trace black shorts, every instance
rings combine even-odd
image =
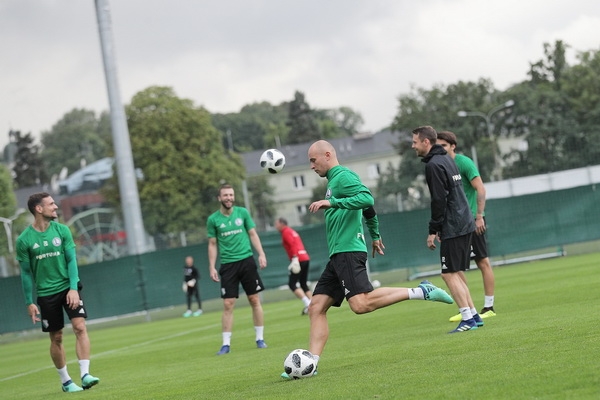
[[[452,238],[444,239],[441,242],[440,252],[441,270],[442,273],[449,273],[468,270],[470,265],[471,236],[474,234],[470,233],[465,235]]]
[[[345,252],[336,254],[331,257],[318,281],[313,294],[315,295],[319,294],[326,295],[334,299],[334,306],[338,307],[342,304],[344,297],[348,299],[357,294],[371,292],[373,288],[369,280],[366,267],[367,252]]]
[[[264,286],[258,272],[257,266],[253,256],[247,257],[249,258],[234,262],[222,264],[219,270],[221,285],[221,298],[239,298],[239,285],[241,284],[246,295],[252,295],[264,290]]]
[[[42,327],[42,332],[55,332],[64,328],[64,310],[70,320],[77,317],[87,318],[87,315],[81,294],[79,290],[80,301],[79,305],[76,309],[72,309],[67,305],[66,298],[69,289],[67,289],[57,294],[46,296],[39,296],[37,299],[41,315]]]
[[[478,260],[483,259],[489,257],[487,245],[486,234],[480,235],[473,233],[471,243],[471,253],[470,257],[474,260]],[[484,219],[484,225],[485,223],[485,217]]]

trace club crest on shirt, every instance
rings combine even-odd
[[[331,196],[331,188],[328,187],[325,195],[325,199],[329,199]]]
[[[60,246],[62,242],[60,238],[58,237],[56,237],[52,239],[52,242],[54,246]]]
[[[241,218],[236,218],[234,223],[235,223],[236,226],[240,226],[244,223],[243,222]]]

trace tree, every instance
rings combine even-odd
[[[16,141],[15,164],[13,168],[15,184],[20,188],[37,185],[48,182],[47,175],[42,163],[39,146],[35,144],[31,132],[23,135],[18,131],[15,132]]]
[[[340,133],[340,136],[351,136],[359,132],[361,127],[364,123],[364,119],[360,113],[347,106],[343,106],[338,108],[327,110],[325,110],[329,118],[334,122]]]
[[[0,217],[7,218],[10,216],[14,215],[16,209],[17,203],[13,188],[13,184],[11,175],[9,169],[2,164],[0,164],[0,193],[4,194],[0,198]],[[8,239],[2,222],[0,222],[0,256],[8,255]]]
[[[244,106],[239,113],[217,114],[212,115],[213,124],[222,134],[224,147],[237,152],[241,152],[262,149],[268,147],[278,147],[278,143],[286,139],[288,129],[285,125],[287,114],[287,108],[282,106],[274,106],[267,102],[261,102]]]
[[[580,126],[578,130],[569,129],[572,136],[567,146],[569,154],[580,161],[581,166],[596,165],[600,159],[600,50],[581,52],[578,57],[580,63],[569,68],[563,78],[562,89],[569,100],[569,104],[574,117]]]
[[[66,167],[70,174],[79,170],[82,166],[106,157],[110,154],[110,132],[109,117],[107,113],[101,115],[102,125],[100,120],[96,118],[95,111],[75,108],[67,113],[48,131],[43,132],[41,140],[43,147],[41,155],[47,168],[48,176],[59,174],[63,167]]]
[[[5,261],[10,270],[9,275],[17,275],[20,267],[16,261],[16,252],[15,245],[16,237],[25,229],[28,224],[27,213],[23,210],[18,211],[23,214],[17,213],[17,201],[13,189],[13,180],[9,169],[0,163],[0,193],[3,193],[0,197],[0,217],[7,219],[12,222],[8,225],[10,235],[6,233],[4,221],[0,222],[0,257],[5,257]],[[13,253],[11,254],[9,249],[12,249]],[[11,241],[9,248],[9,240]]]
[[[276,216],[275,202],[272,197],[274,193],[274,188],[270,186],[266,175],[256,175],[258,176],[249,177],[247,181],[247,185],[250,196],[250,205],[254,219],[257,225],[259,231],[264,231],[272,222]]]
[[[303,92],[296,91],[294,95],[294,100],[289,103],[288,123],[287,123],[290,128],[287,143],[292,144],[311,142],[315,141],[321,138],[321,133],[313,111],[305,99]]]
[[[593,93],[594,81],[597,88],[600,80],[595,76],[599,70],[594,70],[594,62],[588,64],[590,53],[582,57],[584,63],[576,68],[569,67],[566,62],[565,51],[567,47],[560,39],[554,46],[544,45],[545,58],[531,65],[530,79],[510,88],[507,93],[520,100],[512,113],[515,134],[522,135],[527,143],[527,150],[523,151],[514,150],[507,157],[513,162],[505,171],[505,177],[510,178],[550,172],[580,167],[596,163],[599,152],[598,142],[600,138],[598,124],[589,125],[589,115],[593,115],[594,108],[598,111],[598,101],[594,102],[598,95]],[[592,150],[588,153],[584,150]]]
[[[388,171],[383,179],[389,179],[389,183],[400,187],[388,188],[385,196],[393,194],[402,198],[404,210],[423,206],[427,198],[426,191],[422,183],[423,166],[412,148],[412,130],[418,126],[430,125],[439,130],[450,130],[456,133],[459,139],[459,151],[472,157],[471,146],[476,146],[481,174],[484,180],[488,180],[494,165],[493,151],[484,121],[477,118],[458,118],[457,113],[461,110],[487,110],[501,102],[501,93],[496,90],[490,80],[482,79],[476,82],[459,82],[448,86],[436,85],[430,90],[412,87],[410,92],[399,97],[398,111],[390,128],[400,136],[399,144],[395,147],[402,158],[397,171]],[[502,123],[498,122],[496,126],[501,127]]]
[[[212,126],[209,113],[203,108],[194,106],[191,100],[178,98],[171,87],[152,86],[134,95],[131,102],[126,108],[135,167],[142,171],[143,179],[138,182],[141,207],[146,230],[151,234],[175,233],[193,229],[204,224],[208,216],[217,208],[216,197],[221,183],[229,183],[237,187],[245,174],[240,157],[224,150],[219,131]],[[120,202],[113,182],[112,190],[107,191],[107,195],[114,204]]]

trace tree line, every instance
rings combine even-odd
[[[411,130],[420,125],[431,125],[440,130],[452,130],[459,138],[459,151],[471,157],[475,149],[483,180],[517,177],[597,164],[600,159],[600,53],[596,50],[579,52],[576,65],[569,65],[565,56],[568,45],[559,40],[544,46],[544,58],[530,64],[527,78],[503,91],[496,89],[490,79],[482,78],[476,81],[434,85],[430,89],[415,87],[398,97],[397,113],[386,129],[392,129],[400,138],[397,150],[402,162],[398,168],[388,167],[381,175],[375,194],[379,198],[401,197],[408,208],[422,205],[427,192],[419,181],[422,165],[411,149]],[[363,120],[359,112],[344,106],[334,109],[313,109],[302,92],[296,91],[292,99],[277,105],[261,102],[246,105],[238,112],[222,114],[210,112],[187,99],[179,98],[171,87],[152,86],[134,95],[126,110],[135,166],[143,173],[138,185],[146,229],[151,234],[186,231],[202,222],[216,206],[216,189],[223,182],[231,183],[239,190],[245,174],[239,153],[248,151],[350,135],[360,130]],[[65,168],[71,173],[83,165],[113,154],[109,114],[83,109],[75,109],[66,113],[50,130],[41,133],[41,144],[36,144],[31,135],[15,131],[13,140],[4,153],[11,152],[15,162],[10,186],[23,187],[49,182]],[[264,176],[251,178],[248,184],[255,212],[263,222],[275,215],[272,192]],[[525,145],[499,158],[498,142],[504,138],[519,138]],[[510,100],[515,104],[494,114],[489,122],[482,118],[457,116],[459,111],[487,113]],[[119,199],[116,180],[103,187],[103,194],[118,209]]]

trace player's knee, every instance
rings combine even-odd
[[[62,328],[61,330],[53,332],[50,333],[50,339],[52,343],[59,345],[61,345],[63,340],[63,333]]]
[[[368,313],[374,311],[374,309],[369,303],[364,295],[360,294],[352,297],[348,301],[350,307],[352,311],[356,314],[363,314]]]
[[[77,320],[79,321],[74,322],[75,318],[71,321],[72,323],[72,328],[75,335],[78,335],[85,334],[87,330],[86,329],[85,320],[81,319],[81,321]]]

